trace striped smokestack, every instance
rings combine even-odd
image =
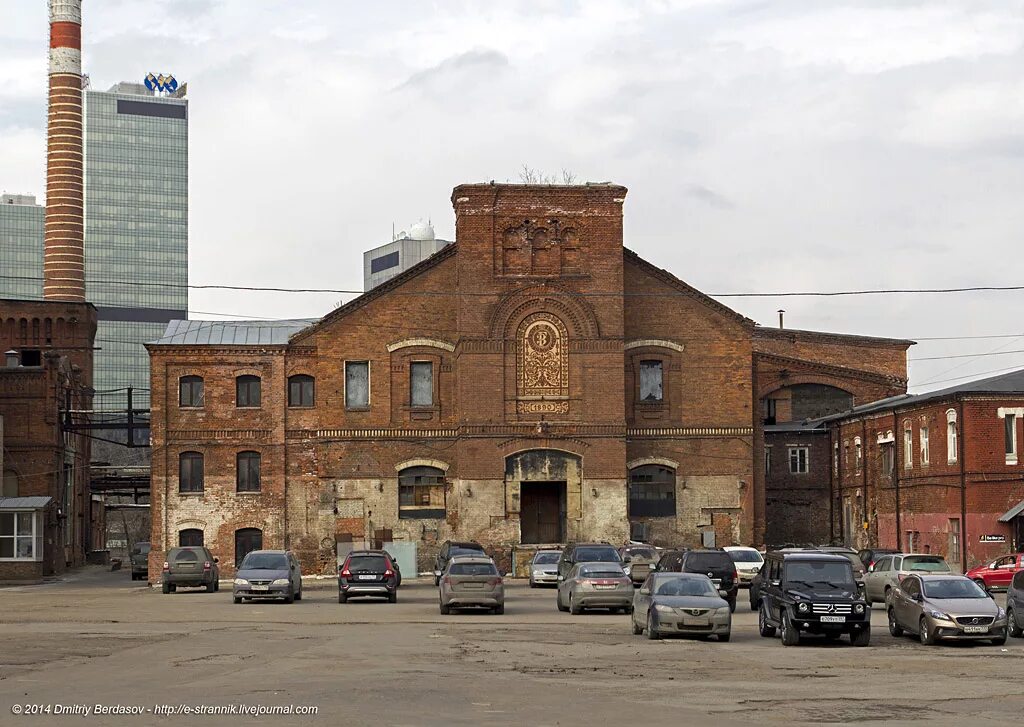
[[[81,0],[49,0],[50,39],[47,150],[47,188],[45,217],[43,294],[46,299],[85,301],[84,263],[83,146],[83,99],[81,65]]]

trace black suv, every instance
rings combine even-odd
[[[760,586],[759,631],[762,637],[774,637],[777,627],[781,632],[782,643],[787,646],[799,644],[802,633],[820,634],[831,640],[847,633],[855,646],[868,646],[870,642],[870,608],[859,593],[851,562],[842,556],[810,551],[784,553],[770,552],[762,570],[763,581]]]
[[[451,558],[460,555],[489,557],[481,544],[474,541],[444,541],[436,557],[433,570],[434,580],[434,585],[438,587],[442,575],[445,571]]]
[[[130,552],[131,580],[145,580],[148,576],[148,556],[152,547],[149,542],[139,542],[134,544]]]
[[[604,541],[603,543],[573,543],[566,545],[562,552],[558,565],[558,577],[560,581],[564,579],[576,563],[585,562],[606,562],[622,564],[621,558],[616,548]]]
[[[398,572],[390,555],[384,550],[354,550],[349,554],[339,570],[338,585],[339,590],[338,602],[344,604],[352,597],[385,597],[389,603],[397,602]]]
[[[1007,622],[1007,635],[1017,638],[1024,636],[1024,569],[1015,573],[1007,590],[1006,602]]]
[[[731,611],[735,612],[739,581],[735,564],[728,552],[721,549],[695,549],[693,550],[674,550],[663,554],[657,565],[657,572],[681,572],[702,574],[710,578],[728,603]]]

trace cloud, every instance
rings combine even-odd
[[[625,232],[628,246],[707,292],[945,286],[1015,281],[1024,275],[1018,237],[1024,226],[1024,178],[1020,173],[1024,123],[1024,0],[934,3],[929,0],[818,0],[802,4],[754,0],[590,0],[555,4],[541,0],[365,3],[307,0],[300,4],[224,0],[110,1],[85,5],[84,58],[95,89],[162,70],[190,84],[190,274],[194,282],[361,288],[361,252],[418,218],[431,217],[439,237],[453,238],[450,189],[464,181],[515,180],[524,162],[544,171],[571,170],[582,180],[612,180],[626,185]],[[903,337],[1007,332],[1018,329],[1012,298],[996,295],[805,300],[727,299],[744,314],[770,324],[784,306],[790,326]],[[0,188],[43,195],[47,24],[45,3],[12,3],[0,31]],[[194,291],[192,308],[257,316],[314,316],[327,310],[338,297]],[[921,344],[917,356],[964,351],[953,342]],[[914,366],[919,379],[941,372],[941,361]]]

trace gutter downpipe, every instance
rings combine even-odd
[[[902,552],[901,520],[900,509],[900,490],[899,485],[901,468],[903,464],[900,460],[901,451],[905,441],[903,430],[898,425],[898,415],[896,409],[893,410],[894,430],[894,440],[896,431],[900,433],[900,445],[894,447],[895,451],[894,461],[893,482],[895,490],[895,516],[896,538],[896,546],[897,550]]]
[[[962,560],[961,565],[965,573],[968,568],[968,537],[966,517],[967,512],[966,503],[966,473],[965,450],[965,422],[964,407],[962,395],[957,395],[959,413],[958,430],[958,453],[960,469],[961,490],[960,494],[961,506],[961,538]]]

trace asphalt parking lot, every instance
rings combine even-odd
[[[185,590],[169,596],[130,580],[127,573],[90,569],[59,583],[0,589],[0,725],[51,725],[70,719],[89,725],[345,724],[350,725],[571,725],[615,723],[749,725],[755,722],[808,724],[839,723],[1019,724],[1024,705],[1021,675],[1024,639],[1009,639],[1004,647],[957,644],[924,648],[913,639],[889,637],[880,605],[874,609],[871,648],[817,642],[786,649],[778,640],[761,638],[742,592],[730,644],[676,639],[655,642],[631,635],[628,616],[597,613],[574,616],[556,611],[553,590],[530,590],[524,583],[510,582],[504,616],[479,613],[440,616],[432,581],[409,581],[401,587],[398,604],[353,601],[339,606],[333,581],[307,583],[302,602],[233,605],[229,588],[213,594]],[[316,716],[161,715],[145,709],[180,705],[316,706]],[[91,706],[97,704],[141,707],[138,715],[13,715],[12,707],[28,711],[31,705]]]

